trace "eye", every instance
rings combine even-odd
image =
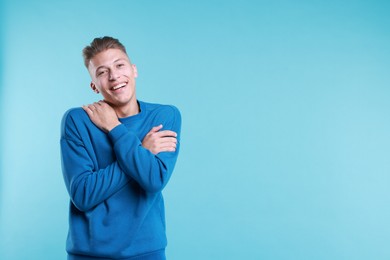
[[[102,71],[98,71],[97,76],[101,76],[105,74],[107,71],[105,70],[100,70]]]
[[[116,66],[119,68],[121,68],[125,66],[125,64],[121,63]]]

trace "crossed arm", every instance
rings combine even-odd
[[[160,131],[163,126],[159,125],[152,128],[146,135],[142,141],[142,146],[147,149],[152,153],[156,155],[161,152],[175,152],[177,143],[177,133],[167,130]],[[120,124],[121,124],[114,109],[110,105],[103,101],[99,101],[89,105],[83,106],[83,108],[86,112],[93,123],[99,128],[107,133]]]

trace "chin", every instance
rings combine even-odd
[[[121,107],[131,105],[132,101],[131,103],[132,100],[130,99],[128,100],[117,100],[113,102],[112,103],[113,106]]]

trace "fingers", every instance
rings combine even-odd
[[[104,101],[100,100],[100,101],[92,103],[93,104],[83,105],[82,107],[87,113],[91,115],[95,112],[102,111],[100,110],[104,109],[111,106],[110,105]]]
[[[153,137],[148,138],[149,142],[155,146],[167,145],[171,144],[175,146],[176,146],[177,142],[177,139],[174,137],[158,137],[154,135]]]
[[[97,105],[98,106],[96,103],[92,103],[94,104],[84,105],[82,107],[87,113],[90,118],[94,116],[98,111]]]
[[[153,127],[149,132],[149,134],[155,133],[159,131],[163,126],[161,123],[160,125]]]
[[[175,143],[175,144],[177,143],[177,139],[173,137],[166,137],[159,139],[161,143]]]
[[[177,133],[173,131],[169,130],[164,130],[162,131],[161,131],[157,133],[156,134],[157,137],[175,137],[175,138],[177,137]]]
[[[93,115],[93,111],[89,105],[83,105],[82,107],[85,112],[90,116],[91,115]]]
[[[102,100],[101,100],[97,102],[94,102],[94,104],[97,108],[101,107],[105,108],[103,107],[111,107],[109,104]]]
[[[149,135],[154,133],[158,134],[155,136],[160,137],[169,137],[167,136],[177,137],[177,133],[173,131],[167,130],[160,131],[163,127],[163,125],[161,124],[159,125],[154,127],[149,131]]]
[[[156,142],[156,149],[159,151],[157,152],[170,151],[175,151],[177,147],[177,139],[173,137],[162,137],[164,138],[159,138]]]
[[[83,105],[82,107],[85,111],[89,112],[87,111],[94,112],[92,111],[96,110],[97,102],[94,103],[86,105]]]
[[[176,150],[178,141],[177,140],[177,133],[173,131],[169,130],[161,130],[163,127],[162,123],[152,128],[144,138],[142,142],[142,146],[147,149],[155,155],[161,152],[175,152]]]
[[[175,151],[177,147],[177,146],[176,142],[165,142],[167,143],[163,143],[160,145],[160,149],[162,150],[171,151]]]
[[[154,154],[157,154],[161,152],[175,152],[176,150],[176,143],[172,143],[172,142],[170,143],[166,142],[168,143],[163,143],[159,145],[160,146],[154,148]]]
[[[95,110],[99,110],[100,112],[100,110],[105,108],[109,105],[108,104],[102,101],[97,101],[99,102],[94,102],[93,104],[89,105],[93,111]]]
[[[158,150],[157,150],[156,154],[163,152],[174,152],[176,151],[176,147],[162,147]]]

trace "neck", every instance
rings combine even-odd
[[[138,103],[136,99],[133,99],[130,103],[123,106],[120,106],[114,107],[114,109],[118,117],[119,118],[123,118],[135,115],[139,113],[140,111],[140,109]]]

